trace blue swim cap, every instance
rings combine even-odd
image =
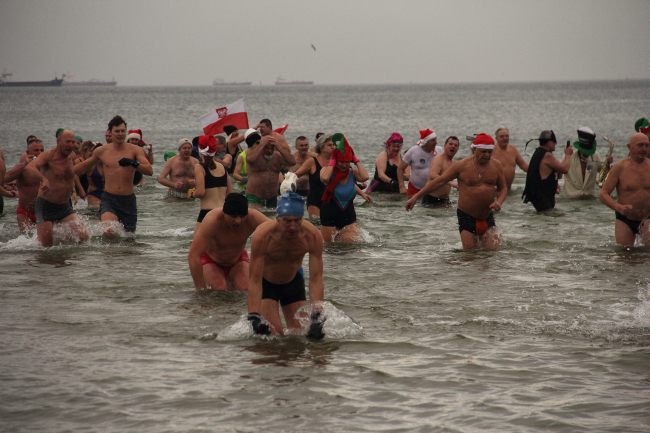
[[[289,191],[281,195],[278,201],[276,209],[277,215],[279,217],[291,216],[292,217],[303,217],[304,213],[304,201],[303,197],[298,194],[294,192]]]

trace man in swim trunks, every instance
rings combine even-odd
[[[319,231],[309,222],[303,219],[304,207],[304,198],[293,192],[287,192],[278,199],[277,220],[268,221],[258,227],[252,239],[248,302],[248,318],[257,334],[283,335],[283,328],[279,311],[281,309],[288,331],[301,331],[302,327],[296,316],[299,309],[306,304],[305,287],[302,265],[305,254],[309,253],[309,297],[311,304],[311,322],[307,334],[308,338],[319,339],[324,337],[322,329],[324,318],[322,303],[324,294],[323,273],[323,239]]]
[[[451,136],[446,139],[443,152],[435,157],[432,162],[429,172],[428,180],[434,180],[453,164],[453,159],[459,149],[460,143],[458,137]],[[432,207],[448,207],[450,204],[449,196],[452,186],[457,187],[456,182],[449,182],[438,188],[422,198],[422,205]]]
[[[18,195],[18,205],[16,209],[17,222],[21,233],[25,232],[31,227],[36,224],[35,204],[40,184],[41,177],[24,169],[25,167],[38,157],[44,150],[44,145],[40,139],[35,137],[28,141],[26,153],[22,155],[18,163],[7,172],[5,178],[6,182],[16,180]]]
[[[505,177],[508,186],[508,190],[510,190],[515,176],[515,166],[520,166],[518,167],[526,173],[528,169],[528,163],[523,158],[517,149],[509,143],[509,130],[504,127],[500,127],[495,131],[496,145],[492,157],[502,163]]]
[[[494,148],[494,140],[489,135],[482,133],[476,136],[472,144],[472,154],[460,161],[455,162],[439,176],[433,180],[428,181],[426,185],[407,202],[406,209],[410,211],[420,197],[454,179],[458,179],[459,187],[459,196],[457,212],[461,239],[464,249],[472,249],[481,245],[487,249],[496,249],[499,245],[499,239],[492,227],[495,226],[493,212],[498,212],[507,196],[507,185],[501,164],[491,159],[492,152]]]
[[[168,193],[168,197],[172,197],[184,199],[194,198],[188,194],[188,190],[196,186],[194,174],[194,166],[199,163],[198,159],[191,156],[192,148],[192,144],[190,140],[186,138],[181,138],[178,143],[178,154],[167,160],[158,178],[159,183],[169,188]]]
[[[600,193],[600,200],[607,206],[615,211],[616,218],[615,223],[615,237],[618,244],[629,247],[633,246],[637,234],[641,235],[645,246],[650,245],[650,158],[650,141],[647,135],[640,131],[630,136],[627,146],[629,151],[629,156],[614,165],[606,178]],[[618,201],[614,200],[611,195],[614,189],[617,189]]]
[[[248,182],[246,188],[246,197],[249,203],[255,207],[275,208],[277,203],[277,195],[279,190],[280,180],[279,174],[284,169],[288,169],[297,163],[283,134],[272,132],[264,134],[262,133],[258,143],[254,143],[246,152],[246,157],[248,172]],[[255,132],[250,130],[246,134],[248,143],[249,139],[254,136]],[[265,125],[261,121],[260,125]]]
[[[269,219],[257,210],[248,209],[248,204],[245,197],[238,193],[231,193],[226,196],[223,208],[214,209],[207,213],[202,222],[195,233],[188,255],[189,268],[196,288],[201,289],[226,290],[229,285],[237,290],[248,290],[248,279],[249,259],[245,247],[248,239],[258,226]]]
[[[35,212],[37,227],[37,238],[42,245],[47,247],[53,244],[53,230],[54,224],[65,223],[70,230],[66,239],[74,243],[87,241],[88,237],[88,232],[77,216],[72,207],[71,197],[75,182],[75,175],[73,169],[73,153],[76,146],[75,135],[72,131],[64,130],[57,136],[57,146],[53,149],[40,153],[36,159],[24,166],[24,176],[33,179],[38,178],[40,185],[35,203]]]
[[[74,166],[75,173],[80,174],[86,171],[89,165],[98,163],[103,169],[103,175],[105,180],[104,191],[101,198],[100,213],[101,222],[105,224],[104,237],[109,238],[119,237],[119,233],[111,223],[119,222],[127,232],[135,233],[137,222],[137,207],[133,181],[136,170],[150,177],[154,172],[142,148],[138,146],[125,141],[127,129],[127,124],[119,114],[109,121],[108,127],[112,142],[95,149],[91,157]]]

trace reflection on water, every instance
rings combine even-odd
[[[339,349],[340,344],[334,341],[318,342],[311,342],[303,337],[299,336],[289,336],[281,338],[256,339],[254,343],[243,347],[257,356],[251,358],[250,362],[254,365],[259,365],[270,364],[283,367],[312,365],[316,367],[323,367],[330,363],[333,353]]]

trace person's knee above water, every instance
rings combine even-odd
[[[322,258],[323,240],[318,230],[308,221],[304,220],[304,199],[294,192],[287,192],[280,197],[277,208],[277,220],[263,223],[256,231],[251,244],[251,255],[248,300],[248,318],[255,333],[280,335],[284,334],[280,310],[287,328],[293,333],[302,330],[297,314],[306,302],[302,265],[305,254],[309,253],[309,299],[311,304],[310,323],[306,331],[309,338],[320,339],[324,338],[323,323],[325,318],[322,306],[324,292],[323,281],[323,263]]]

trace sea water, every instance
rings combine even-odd
[[[196,293],[186,264],[199,203],[164,199],[165,188],[149,177],[138,191],[138,226],[135,238],[104,243],[96,214],[77,205],[93,236],[86,245],[40,248],[31,233],[20,235],[15,220],[15,200],[6,200],[0,223],[0,431],[293,432],[647,432],[650,421],[650,250],[646,247],[626,249],[614,245],[614,213],[596,200],[558,200],[556,211],[542,216],[520,201],[525,175],[518,170],[512,190],[496,220],[503,241],[499,252],[462,251],[454,208],[404,210],[402,201],[379,195],[371,205],[357,201],[357,213],[364,240],[353,246],[327,245],[324,256],[326,339],[311,343],[303,337],[254,338],[245,319],[245,293]],[[615,142],[615,160],[626,156],[625,144],[637,118],[649,115],[650,81],[616,82],[373,86],[236,87],[230,88],[102,88],[0,89],[0,141],[9,167],[18,161],[28,134],[36,134],[51,148],[57,127],[71,128],[86,139],[101,140],[109,118],[119,113],[155,147],[154,176],[161,172],[163,151],[174,150],[179,138],[199,135],[199,117],[214,107],[244,97],[252,124],[266,117],[278,125],[287,123],[290,144],[301,134],[314,141],[314,133],[342,131],[369,170],[392,130],[405,136],[405,149],[417,142],[419,129],[433,128],[442,139],[451,134],[463,138],[458,158],[470,153],[464,135],[510,127],[511,142],[529,159],[533,144],[524,152],[523,144],[544,129],[554,129],[560,144],[576,138],[576,128],[587,125],[596,131],[599,151],[605,154],[604,134]]]

